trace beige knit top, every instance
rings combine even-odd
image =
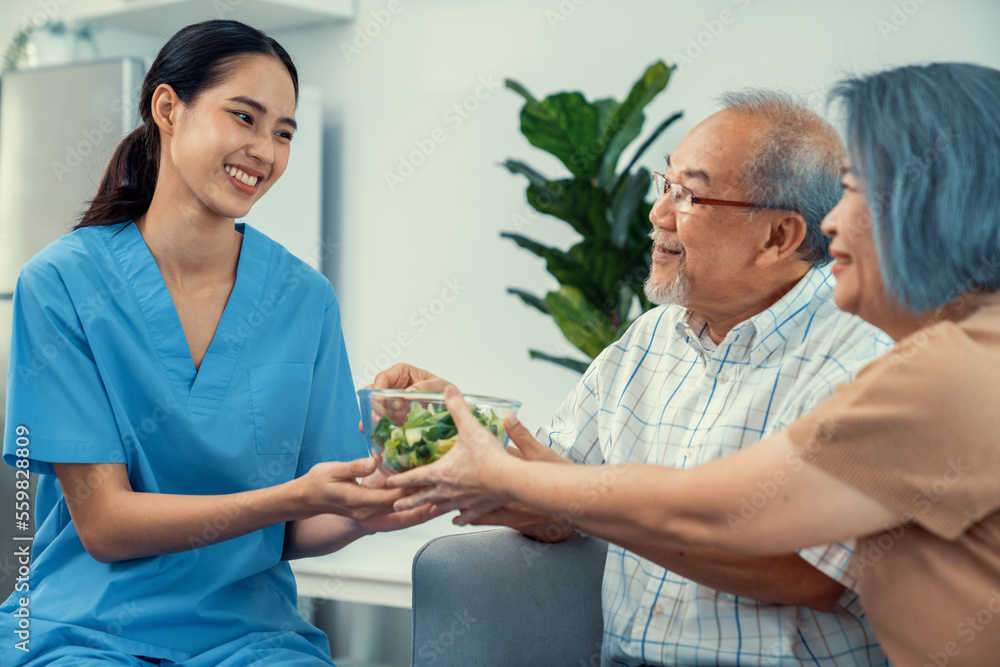
[[[832,397],[787,428],[793,444],[803,458],[898,512],[901,524],[860,539],[853,563],[858,570],[860,598],[879,641],[895,667],[1000,666],[1000,363],[1000,294],[970,295],[963,319],[935,323],[902,340],[895,350],[865,367],[853,382],[839,387]]]

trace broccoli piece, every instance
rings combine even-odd
[[[458,430],[452,417],[445,407],[432,404],[425,406],[415,401],[411,406],[405,423],[400,426],[394,426],[388,416],[383,416],[373,431],[372,440],[376,445],[383,448],[383,463],[398,472],[436,461],[451,449],[457,440]],[[497,438],[502,438],[504,434],[502,423],[493,410],[489,410],[489,417],[475,405],[470,412]]]

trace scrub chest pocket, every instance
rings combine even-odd
[[[263,455],[298,454],[305,426],[314,369],[313,364],[275,364],[249,369],[248,376],[256,445],[256,452]]]

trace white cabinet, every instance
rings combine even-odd
[[[65,18],[79,21],[92,20],[107,25],[165,36],[169,36],[185,25],[209,19],[235,19],[249,24],[266,32],[296,27],[312,23],[335,20],[350,20],[354,14],[353,0],[71,0],[58,0],[62,5]]]

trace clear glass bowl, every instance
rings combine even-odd
[[[358,393],[364,431],[370,453],[379,461],[379,466],[387,475],[435,462],[451,448],[457,435],[457,429],[445,406],[444,394],[437,392],[418,392],[394,389],[361,389]],[[465,399],[474,415],[506,446],[508,438],[501,423],[507,412],[516,412],[521,405],[518,401],[466,394]]]

